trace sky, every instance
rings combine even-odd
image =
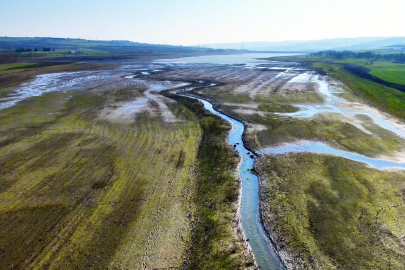
[[[303,40],[311,40],[331,38],[342,38],[375,36],[405,36],[405,0],[149,0],[145,1],[133,0],[0,0],[0,36],[29,37],[62,37],[107,40],[127,40],[139,42],[162,44],[188,45],[235,42]]]

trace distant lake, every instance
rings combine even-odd
[[[250,53],[248,54],[214,55],[201,56],[191,57],[187,57],[168,59],[161,59],[154,61],[154,63],[181,64],[190,64],[194,63],[227,65],[245,64],[248,66],[253,66],[268,63],[268,61],[264,60],[256,59],[259,58],[265,58],[281,56],[299,55],[303,53]]]

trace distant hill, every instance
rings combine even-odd
[[[371,41],[344,47],[338,48],[335,49],[354,50],[376,49],[378,48],[391,46],[396,47],[400,45],[405,46],[405,37],[395,37],[391,38],[386,38],[378,40]]]
[[[405,44],[405,37],[362,37],[360,38],[345,38],[327,39],[307,41],[294,41],[272,42],[268,42],[264,41],[260,42],[230,43],[206,44],[198,46],[216,49],[242,49],[258,51],[302,51],[313,52],[325,50],[359,50],[372,49],[383,46],[388,46],[394,44]]]
[[[188,56],[212,54],[223,54],[236,53],[241,52],[236,50],[217,49],[188,46],[179,46],[159,44],[153,44],[134,42],[122,40],[103,41],[97,40],[74,39],[64,38],[38,37],[0,37],[0,51],[16,54],[19,59],[45,59],[54,58],[72,60],[84,60],[100,58],[120,58],[120,59],[137,57],[184,56]]]

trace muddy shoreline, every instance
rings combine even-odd
[[[234,204],[234,208],[235,212],[233,222],[234,231],[241,241],[244,247],[245,252],[250,256],[251,256],[254,262],[254,269],[256,270],[260,269],[248,240],[244,232],[241,221],[241,216],[242,192],[242,180],[238,173],[242,163],[242,158],[238,151],[233,148],[238,155],[238,164],[236,168],[235,175],[238,180],[238,201]],[[195,100],[195,96],[194,98],[193,95],[183,95],[185,94],[179,95],[172,92],[176,90],[168,90],[161,93],[165,95],[165,96],[170,97],[180,97]],[[246,124],[243,122],[231,116],[221,112],[223,114],[237,121],[242,122],[246,129]],[[231,128],[228,132],[227,137],[228,138],[232,128],[232,124],[233,123],[227,123]],[[192,90],[191,92],[198,89],[208,87],[210,86],[202,86]],[[201,97],[196,98],[202,99],[208,102],[211,102]],[[256,157],[259,155],[252,151]],[[222,117],[221,120],[226,121]],[[228,143],[225,139],[225,143],[228,144]],[[213,106],[215,110],[219,111]],[[213,115],[217,118],[218,116]],[[249,150],[246,146],[245,148]]]

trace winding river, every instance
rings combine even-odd
[[[242,183],[242,192],[240,213],[242,226],[245,236],[248,241],[251,248],[257,264],[260,266],[260,269],[270,270],[279,269],[283,269],[284,267],[273,247],[265,231],[261,222],[259,207],[259,190],[257,176],[250,171],[254,166],[254,158],[250,151],[245,148],[242,138],[245,128],[243,123],[228,116],[216,110],[210,102],[193,96],[176,93],[179,95],[194,99],[199,101],[204,104],[204,108],[213,114],[218,116],[230,123],[232,127],[228,138],[228,142],[232,147],[236,146],[235,148],[241,157],[241,161],[238,173]]]

